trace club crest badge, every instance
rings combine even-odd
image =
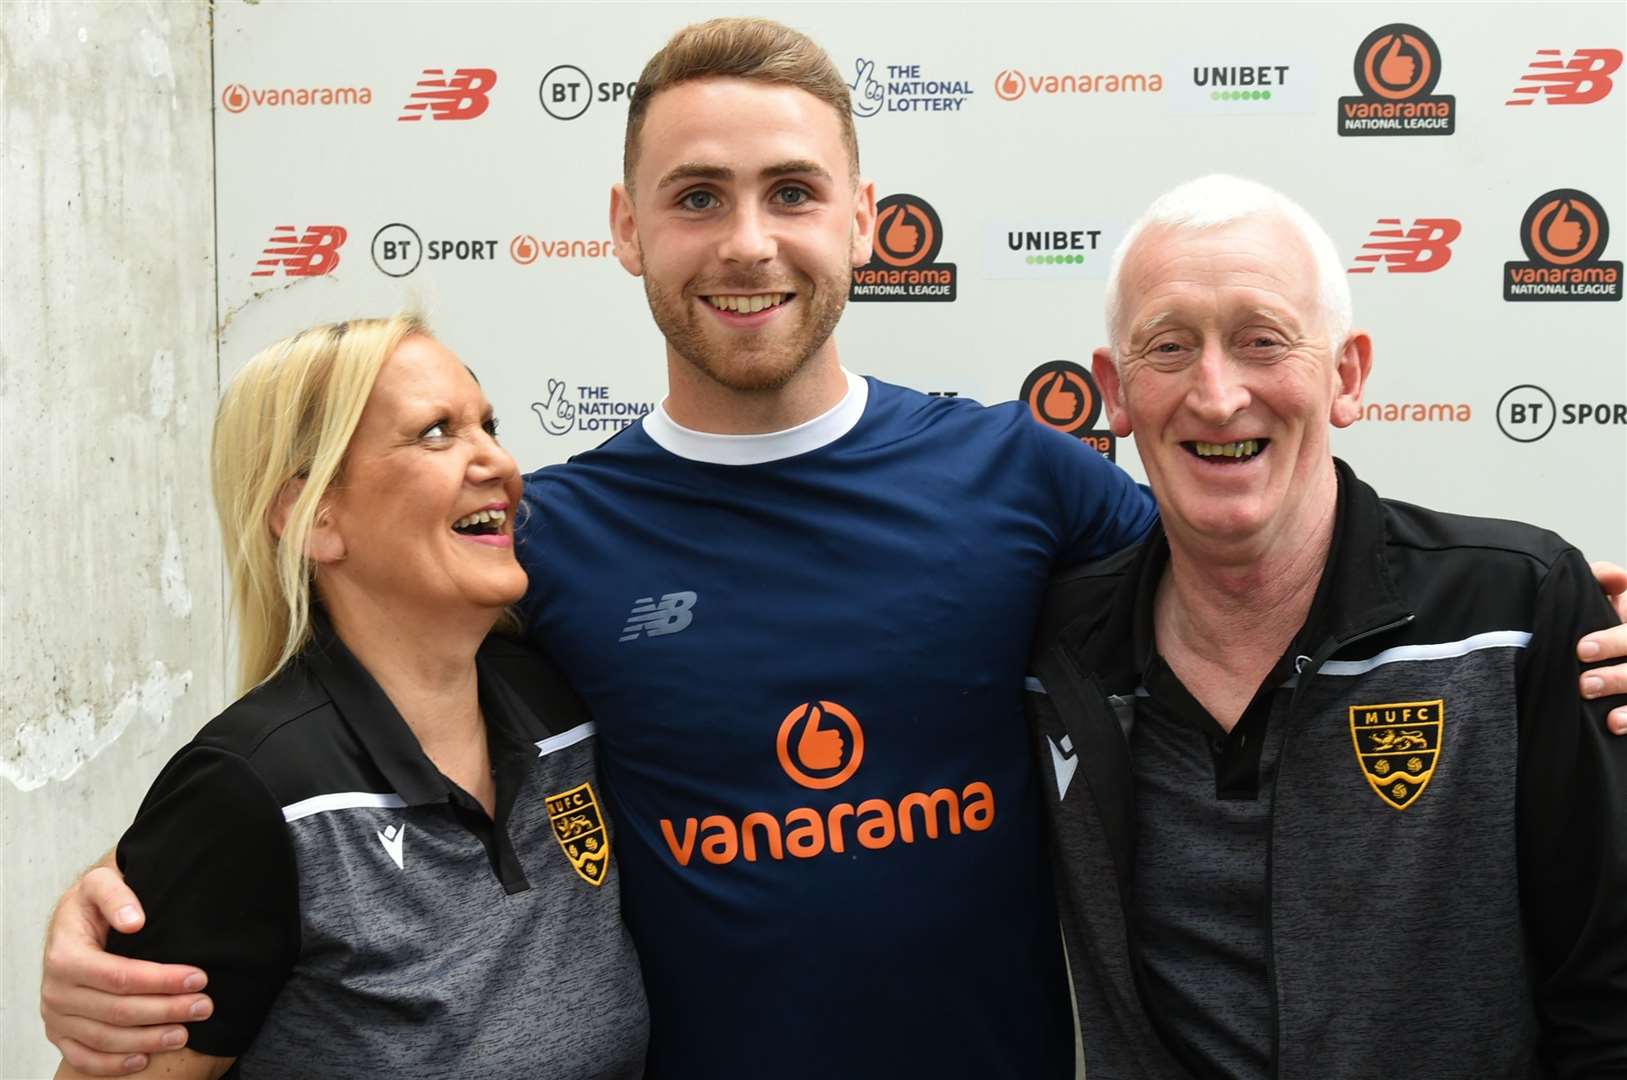
[[[551,824],[557,839],[569,862],[583,880],[596,887],[602,886],[609,869],[610,843],[603,813],[590,784],[586,782],[565,792],[547,797],[546,802]]]
[[[1350,724],[1357,760],[1369,784],[1384,802],[1398,810],[1405,810],[1421,795],[1429,783],[1442,754],[1444,729],[1444,699],[1427,701],[1349,706]]]

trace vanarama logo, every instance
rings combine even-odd
[[[1504,301],[1620,301],[1622,297],[1622,262],[1601,260],[1609,237],[1609,223],[1603,207],[1591,195],[1576,189],[1555,189],[1537,198],[1525,212],[1520,227],[1520,241],[1528,259],[1504,263],[1503,290]]]
[[[871,260],[853,271],[850,301],[916,301],[951,302],[956,299],[957,265],[936,261],[943,244],[943,226],[935,209],[921,197],[907,194],[893,194],[878,201]]]
[[[996,95],[1003,101],[1017,101],[1028,95],[1127,94],[1157,93],[1163,91],[1164,81],[1161,73],[1075,73],[1030,75],[1019,69],[1002,69],[995,78]]]
[[[1433,39],[1423,30],[1407,23],[1392,23],[1373,30],[1356,50],[1354,73],[1359,92],[1357,96],[1339,98],[1338,133],[1342,136],[1419,135],[1451,135],[1455,129],[1455,96],[1433,94],[1441,74],[1441,55]]]
[[[825,853],[848,854],[852,844],[867,850],[882,850],[897,843],[914,844],[988,830],[995,821],[995,796],[988,782],[972,780],[958,791],[945,786],[930,792],[909,792],[895,799],[879,797],[837,802],[825,809],[799,805],[780,814],[767,811],[749,812],[737,818],[722,813],[684,819],[681,823],[665,818],[658,823],[674,860],[680,867],[690,867],[697,853],[706,864],[727,865],[743,857],[747,861],[813,858]],[[788,712],[775,733],[775,751],[781,768],[798,787],[820,792],[836,789],[852,779],[864,758],[865,740],[861,724],[852,711],[834,701],[822,700],[801,703]]]
[[[1458,220],[1447,218],[1419,218],[1406,228],[1401,218],[1380,218],[1355,260],[1356,264],[1347,271],[1351,274],[1370,274],[1381,265],[1390,273],[1423,273],[1436,271],[1448,264],[1452,255],[1451,244],[1460,236],[1462,227]]]
[[[1470,404],[1445,402],[1423,403],[1405,402],[1401,403],[1381,402],[1366,402],[1358,419],[1367,422],[1400,423],[1458,423],[1471,421],[1472,411]]]
[[[519,265],[530,265],[541,260],[553,261],[608,258],[614,253],[613,242],[608,239],[574,239],[539,237],[532,234],[516,234],[509,243],[509,255]]]
[[[372,104],[372,90],[368,87],[308,87],[252,88],[240,83],[231,83],[224,88],[221,95],[222,106],[228,113],[241,114],[250,108],[332,106],[363,106]]]
[[[1098,387],[1089,371],[1075,363],[1059,360],[1043,364],[1032,371],[1024,381],[1019,397],[1028,407],[1035,420],[1062,433],[1072,435],[1094,448],[1109,460],[1116,460],[1116,437],[1109,431],[1093,430],[1102,412],[1102,398]]]
[[[1540,98],[1548,105],[1583,105],[1596,103],[1609,95],[1613,88],[1612,76],[1623,64],[1623,52],[1616,49],[1579,49],[1566,61],[1560,49],[1539,49],[1519,84],[1512,91],[1513,96],[1504,103],[1508,106],[1530,106]]]

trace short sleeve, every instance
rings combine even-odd
[[[148,916],[143,930],[131,935],[110,934],[109,951],[144,960],[197,965],[206,972],[215,1010],[210,1018],[189,1025],[189,1047],[216,1056],[239,1056],[249,1045],[290,972],[299,948],[298,880],[291,845],[278,803],[243,757],[196,743],[181,750],[163,770],[116,849],[119,866]]]
[[[1099,451],[1078,439],[1034,423],[1035,437],[1042,439],[1042,449],[1051,463],[1064,530],[1055,568],[1060,569],[1108,556],[1144,539],[1158,518],[1157,506],[1147,488],[1136,483],[1122,468],[1104,458]]]

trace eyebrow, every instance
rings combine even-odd
[[[658,190],[682,181],[697,179],[720,181],[734,180],[737,175],[734,170],[725,166],[712,165],[696,162],[687,162],[679,165],[663,176],[657,185]],[[758,175],[760,179],[775,179],[786,176],[813,176],[828,180],[832,179],[830,173],[818,163],[803,159],[796,159],[773,164],[762,169]]]

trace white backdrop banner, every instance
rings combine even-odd
[[[766,14],[810,33],[850,79],[863,162],[882,199],[874,256],[859,272],[837,337],[848,368],[932,392],[1029,403],[1036,419],[1075,434],[1142,476],[1132,439],[1115,446],[1088,370],[1091,349],[1105,341],[1101,311],[1107,260],[1126,227],[1161,190],[1217,170],[1259,179],[1290,194],[1324,223],[1345,260],[1358,320],[1376,342],[1364,420],[1335,436],[1335,448],[1384,494],[1455,511],[1532,520],[1557,530],[1593,556],[1627,559],[1627,309],[1622,302],[1622,241],[1609,222],[1627,223],[1627,93],[1621,89],[1627,6],[1616,4],[775,5],[265,4],[215,8],[218,262],[224,377],[265,344],[309,323],[423,306],[443,340],[476,370],[504,422],[504,440],[526,468],[561,461],[636,421],[664,396],[664,350],[637,282],[612,257],[607,220],[609,186],[619,178],[627,100],[643,63],[682,23],[721,14]]]

